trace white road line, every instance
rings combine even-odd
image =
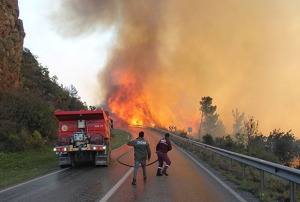
[[[130,174],[133,170],[133,167],[129,169],[129,170],[117,184],[101,199],[100,202],[104,202],[108,200],[115,191],[116,193],[116,191],[126,179]],[[29,183],[43,178],[54,174],[57,173],[58,173],[70,168],[66,168],[66,169],[51,173],[34,179],[20,184],[14,186],[0,191],[0,193],[4,192],[17,187],[24,185]],[[113,150],[114,151],[122,147],[127,144],[124,144],[124,145],[118,148]],[[149,142],[149,136],[147,136],[148,140]]]
[[[62,172],[68,169],[70,169],[70,167],[68,168],[66,168],[52,173],[44,175],[40,177],[27,181],[23,183],[21,183],[17,185],[1,190],[0,189],[0,193],[2,193],[6,191],[10,190],[23,185],[27,184],[40,179],[50,176],[57,173]],[[113,151],[114,151],[126,145],[125,143],[124,145],[123,145],[116,149],[112,150]]]
[[[135,168],[131,167],[128,172],[124,175],[118,183],[98,202],[106,202],[117,190],[121,185],[128,177],[132,172],[134,169]],[[146,136],[148,140],[149,143],[150,141],[150,139],[148,135],[146,135]]]
[[[126,179],[130,174],[133,170],[133,168],[130,168],[129,170],[116,185],[98,202],[106,202],[117,190]]]
[[[42,176],[34,179],[32,180],[30,180],[26,182],[16,185],[0,191],[0,193],[2,193],[11,189],[13,189],[20,186],[27,184],[32,182],[43,178],[49,176],[63,171],[67,169],[68,169],[70,168],[66,168],[62,170],[61,170],[45,175]]]
[[[226,189],[236,197],[239,201],[244,202],[248,202],[245,200],[233,190],[217,177],[202,165],[186,152],[184,150],[177,146],[177,148],[178,148],[188,156],[203,169],[216,180]]]

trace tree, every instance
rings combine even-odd
[[[257,134],[255,135],[250,137],[251,147],[246,153],[247,155],[262,159],[276,163],[279,163],[278,158],[271,153],[266,150],[267,147],[266,144],[267,137],[261,134]]]
[[[251,143],[252,138],[258,134],[258,121],[256,122],[255,123],[254,118],[253,116],[249,116],[248,120],[245,120],[244,123],[244,130],[246,138],[246,145],[247,151],[249,151],[252,145],[252,141]]]
[[[295,159],[295,158],[299,158],[299,142],[295,139],[294,135],[291,131],[291,130],[285,133],[280,131],[280,129],[274,129],[270,134],[268,138],[267,139],[267,147],[270,152],[274,155],[278,157],[279,160],[283,165],[290,166]]]
[[[71,98],[75,98],[79,100],[81,99],[78,94],[78,92],[75,86],[71,84],[70,87],[65,87],[65,88],[69,93],[71,97]]]
[[[216,136],[222,136],[226,134],[226,128],[222,121],[220,120],[218,120],[216,124],[216,127],[214,133]]]
[[[251,137],[252,148],[255,148],[259,150],[265,150],[266,148],[266,143],[267,137],[262,134],[256,134],[255,136]]]
[[[53,83],[58,85],[58,78],[55,74],[54,76],[50,78]]]
[[[210,134],[216,136],[223,136],[225,133],[225,127],[222,121],[220,120],[219,119],[219,114],[215,113],[217,108],[217,106],[213,106],[212,103],[212,98],[208,96],[209,97],[202,97],[202,99],[200,102],[201,107],[200,108],[201,114],[201,118],[200,129],[199,130],[201,135],[202,132],[206,134]]]
[[[234,118],[234,122],[235,122],[233,125],[233,134],[240,133],[242,133],[243,128],[244,112],[242,113],[240,113],[238,109],[234,110],[236,111],[232,110],[232,114]]]
[[[235,135],[234,135],[238,151],[237,149],[237,152],[241,152],[244,151],[246,143],[246,135],[243,133],[235,133]]]

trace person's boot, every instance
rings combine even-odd
[[[164,174],[161,174],[161,169],[157,169],[157,176],[162,176]]]
[[[168,176],[167,172],[166,171],[165,169],[163,172],[162,170],[162,174]]]
[[[133,179],[132,184],[132,185],[136,185],[136,179]]]

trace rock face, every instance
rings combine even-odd
[[[0,90],[16,90],[21,89],[22,84],[21,81],[21,74],[20,72],[22,55],[23,51],[23,46],[25,34],[23,26],[23,22],[19,19],[18,20],[19,14],[18,0],[0,0]]]

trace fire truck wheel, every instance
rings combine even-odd
[[[76,163],[75,157],[76,156],[72,155],[71,160],[71,165],[72,167],[76,167],[77,165],[77,161]]]

